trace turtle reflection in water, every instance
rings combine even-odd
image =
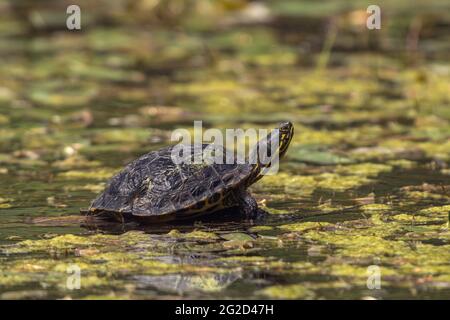
[[[241,272],[227,272],[228,273],[194,275],[176,274],[163,275],[159,276],[139,275],[134,277],[138,284],[138,289],[148,289],[149,287],[170,293],[184,294],[198,292],[220,292],[242,277]]]
[[[250,155],[256,155],[254,164],[247,161],[243,164],[234,163],[230,164],[191,164],[187,163],[175,164],[172,159],[173,146],[165,148],[145,154],[128,165],[120,172],[111,179],[103,193],[94,200],[87,212],[88,215],[100,216],[114,218],[120,221],[130,218],[138,219],[144,222],[164,222],[187,219],[231,208],[236,208],[248,218],[254,218],[258,211],[257,203],[247,190],[248,187],[263,177],[263,171],[273,164],[265,159],[260,159],[260,149],[264,147],[276,146],[276,150],[269,150],[269,160],[274,160],[276,155],[280,158],[286,153],[294,132],[292,123],[285,122],[280,124],[276,134],[271,133],[257,143]],[[220,145],[225,158],[230,152]],[[202,150],[209,146],[203,143]],[[195,152],[195,145],[189,147]],[[213,147],[216,151],[218,146]]]

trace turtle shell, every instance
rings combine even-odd
[[[182,218],[191,214],[194,210],[197,214],[218,208],[232,191],[245,185],[252,172],[252,164],[226,164],[225,159],[231,153],[221,146],[214,146],[223,150],[224,164],[203,164],[187,163],[175,164],[171,157],[174,146],[145,154],[129,164],[111,179],[103,193],[93,201],[89,210],[91,212],[105,212],[127,214],[140,217],[162,216],[177,213],[176,218]],[[186,147],[191,149],[189,156],[193,161],[195,146]],[[227,202],[226,207],[234,206],[232,202]],[[203,144],[201,151],[209,145]]]

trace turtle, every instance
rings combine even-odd
[[[276,154],[280,158],[285,155],[294,133],[294,128],[292,122],[283,122],[279,124],[278,130],[272,131],[255,145],[250,153],[255,161],[222,161],[197,163],[193,161],[174,161],[173,155],[175,146],[171,146],[147,153],[128,164],[125,168],[110,179],[105,189],[91,204],[87,211],[81,211],[87,215],[106,217],[123,222],[128,219],[134,219],[146,222],[166,222],[196,218],[204,215],[235,208],[249,219],[255,218],[258,213],[258,206],[256,201],[248,191],[248,187],[260,179],[274,160]],[[185,149],[192,152],[184,155],[186,159],[192,160],[196,152],[200,151],[204,152],[209,144],[184,145]],[[223,159],[228,160],[231,152],[221,145],[214,145],[214,154],[216,150],[223,151]],[[266,148],[274,145],[276,150],[265,152],[266,158],[264,162],[260,150],[264,143]]]

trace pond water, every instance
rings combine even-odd
[[[450,298],[450,236],[449,227],[450,197],[450,72],[448,38],[441,27],[449,24],[448,8],[443,10],[439,1],[422,8],[390,7],[391,25],[374,35],[364,28],[360,18],[366,7],[355,2],[352,6],[329,4],[317,6],[308,1],[301,6],[292,1],[264,2],[268,17],[258,11],[262,20],[244,23],[254,9],[244,4],[233,6],[228,1],[199,1],[193,9],[171,0],[180,10],[146,7],[142,4],[126,7],[118,5],[106,13],[101,6],[81,1],[82,14],[87,13],[82,31],[70,32],[64,29],[65,10],[63,4],[51,1],[46,7],[28,0],[17,4],[6,2],[0,9],[6,18],[0,21],[0,263],[0,299],[39,298],[221,298],[332,299]],[[194,120],[202,120],[205,128],[274,128],[279,121],[292,120],[296,133],[278,174],[265,177],[250,188],[266,216],[253,222],[231,217],[160,226],[87,222],[79,213],[103,188],[111,176],[139,155],[169,145],[172,131],[177,128],[192,129]],[[412,40],[418,27],[422,35],[417,49],[404,49],[405,38]],[[69,290],[74,269],[81,272],[80,289]],[[430,12],[437,15],[436,20],[427,20]],[[422,27],[410,22],[419,19]]]

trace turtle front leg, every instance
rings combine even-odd
[[[240,198],[240,206],[239,206],[241,211],[247,218],[252,219],[256,218],[258,214],[258,206],[256,200],[251,196],[249,192],[245,191],[241,193]]]

